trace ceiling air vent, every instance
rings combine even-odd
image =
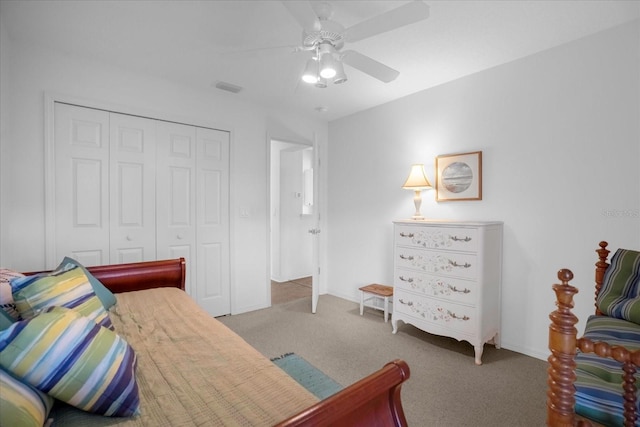
[[[219,81],[215,83],[215,87],[218,89],[234,93],[238,93],[243,90],[243,88],[239,86],[229,83],[221,81]]]

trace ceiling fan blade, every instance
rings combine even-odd
[[[241,50],[222,52],[219,54],[223,57],[235,58],[236,57],[255,57],[259,58],[263,56],[276,54],[283,53],[295,53],[301,50],[299,46],[289,45],[283,45],[279,46],[274,46],[255,48]]]
[[[385,83],[388,83],[398,78],[399,72],[367,56],[355,51],[349,50],[350,51],[345,51],[341,57],[344,63],[365,73]]]
[[[345,30],[345,40],[349,42],[353,42],[361,40],[411,24],[425,19],[429,17],[429,6],[419,0],[415,0],[402,6],[354,25]]]
[[[283,5],[305,31],[309,32],[318,31],[321,29],[321,24],[309,1],[292,1],[282,0],[281,2]]]

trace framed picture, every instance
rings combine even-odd
[[[436,173],[436,201],[445,201],[482,200],[482,151],[443,155],[436,157],[435,165]]]

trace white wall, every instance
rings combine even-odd
[[[156,77],[137,74],[96,62],[67,56],[58,52],[10,41],[3,32],[0,54],[2,78],[2,132],[0,142],[1,211],[0,224],[0,264],[20,271],[45,269],[44,246],[44,94],[55,93],[121,107],[123,112],[141,112],[155,118],[168,119],[195,124],[213,124],[232,132],[231,208],[232,312],[236,313],[269,306],[268,295],[269,272],[268,257],[268,188],[267,163],[268,137],[313,140],[314,132],[323,145],[327,140],[327,127],[325,123],[243,103],[235,96],[211,88],[203,89],[177,85]],[[240,219],[239,210],[249,211],[249,217]]]
[[[551,285],[557,282],[557,270],[570,267],[575,275],[574,284],[581,290],[576,299],[578,317],[583,319],[593,311],[595,249],[600,240],[608,240],[611,247],[640,248],[640,70],[639,21],[628,24],[329,123],[328,231],[328,293],[356,300],[358,287],[370,283],[392,283],[392,220],[410,217],[413,213],[412,192],[400,189],[413,163],[424,162],[429,180],[434,180],[434,158],[440,154],[483,150],[483,201],[436,203],[434,192],[423,193],[422,214],[432,219],[504,220],[504,244],[502,305],[503,347],[541,358],[547,358],[548,314],[556,307]]]

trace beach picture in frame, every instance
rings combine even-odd
[[[449,201],[482,200],[482,151],[475,151],[475,152],[441,155],[436,158],[435,168],[436,170],[436,201]]]

